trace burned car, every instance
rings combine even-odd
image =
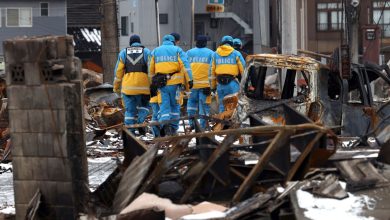
[[[306,116],[307,120],[327,126],[337,128],[336,133],[343,136],[362,136],[379,127],[384,127],[389,121],[390,110],[388,94],[390,81],[390,76],[387,65],[381,66],[373,64],[352,64],[349,79],[342,78],[338,72],[312,58],[289,55],[269,54],[259,54],[247,57],[247,68],[242,78],[237,115],[241,120],[250,119],[250,125],[268,124],[281,125],[286,124],[286,120],[290,121],[295,119],[287,116],[283,106],[287,105]],[[375,96],[373,90],[379,91]],[[379,84],[382,88],[376,88]],[[385,88],[385,92],[381,89]]]

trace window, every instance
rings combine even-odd
[[[7,12],[6,19],[6,26],[9,27],[32,27],[32,8],[7,8],[6,11]]]
[[[128,36],[128,17],[126,16],[122,16],[121,19],[121,36]]]
[[[49,3],[45,2],[41,2],[40,5],[40,10],[41,16],[49,16]]]
[[[159,24],[168,24],[168,14],[159,14]]]
[[[344,22],[344,18],[342,4],[340,3],[317,3],[317,31],[335,31],[342,30],[343,28]]]
[[[134,22],[131,22],[131,33],[134,33]]]
[[[303,102],[308,96],[310,91],[309,84],[310,77],[309,72],[290,69],[282,68],[271,67],[261,66],[252,66],[249,70],[245,84],[244,90],[246,91],[246,95],[250,98],[261,100],[275,100],[288,99],[295,98],[294,102],[299,103]],[[282,80],[282,75],[286,76],[284,80]]]
[[[382,36],[385,37],[390,37],[390,2],[386,1],[374,1],[373,4],[373,22],[374,24],[378,24],[381,28]]]

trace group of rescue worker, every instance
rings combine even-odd
[[[217,93],[219,103],[219,112],[224,111],[223,100],[225,96],[239,92],[239,79],[244,71],[246,54],[242,51],[242,43],[240,39],[229,36],[225,36],[221,39],[221,43],[215,52],[207,48],[208,36],[199,35],[196,39],[196,47],[184,52],[178,45],[181,37],[177,32],[164,36],[162,45],[151,51],[142,45],[140,37],[136,35],[131,35],[128,47],[120,51],[115,69],[115,77],[113,85],[113,91],[121,95],[125,109],[125,116],[124,125],[130,125],[144,123],[145,119],[152,109],[152,121],[165,122],[162,127],[152,125],[152,131],[155,137],[169,135],[175,135],[179,126],[180,108],[183,102],[184,91],[189,92],[189,96],[187,104],[187,114],[191,116],[196,114],[209,116],[210,111],[211,95]],[[200,119],[200,127],[207,128],[205,119]],[[194,120],[189,120],[190,129],[194,129]],[[145,135],[145,129],[139,129],[139,135]],[[130,129],[131,132],[135,133],[135,129]]]

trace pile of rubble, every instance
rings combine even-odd
[[[91,195],[91,214],[98,218],[136,219],[145,217],[151,219],[327,219],[335,218],[356,219],[388,219],[390,208],[389,197],[390,183],[389,148],[390,110],[388,97],[375,100],[369,84],[380,79],[390,84],[390,75],[381,67],[359,65],[353,66],[351,79],[341,79],[337,73],[329,71],[329,68],[310,58],[278,55],[253,55],[242,80],[240,94],[225,99],[227,108],[224,113],[211,117],[204,116],[182,117],[180,121],[197,119],[204,117],[213,125],[212,131],[203,131],[197,123],[195,132],[145,141],[127,132],[127,128],[144,128],[151,125],[123,126],[123,143],[124,159],[114,172]],[[361,94],[357,97],[352,94],[356,90]],[[205,209],[197,209],[198,204]]]

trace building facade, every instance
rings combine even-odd
[[[179,45],[185,50],[191,49],[191,39],[195,39],[196,35],[202,34],[209,36],[209,48],[215,49],[219,43],[222,36],[229,35],[242,39],[246,51],[252,53],[253,51],[260,52],[261,45],[268,47],[270,46],[270,27],[269,23],[271,14],[269,12],[271,6],[269,0],[224,0],[224,13],[215,13],[206,11],[206,7],[210,0],[196,0],[194,7],[194,18],[195,16],[194,29],[195,35],[191,37],[191,28],[192,20],[191,16],[192,6],[192,0],[158,0],[160,34],[160,38],[166,34],[176,32],[181,34],[181,40]],[[118,18],[120,49],[128,46],[129,37],[133,34],[137,34],[141,36],[143,45],[152,49],[158,46],[156,22],[156,9],[155,0],[123,0],[118,2]],[[262,31],[260,28],[262,22]]]
[[[0,0],[0,56],[1,58],[3,55],[3,48],[2,43],[4,40],[19,36],[31,36],[54,35],[66,35],[66,0],[17,0],[19,1],[11,0]]]
[[[342,42],[342,34],[345,26],[344,13],[341,0],[317,0],[313,1],[307,1],[307,17],[316,18],[307,20],[308,30],[307,34],[308,40],[308,50],[325,54],[331,54]],[[380,63],[390,59],[390,2],[383,0],[361,0],[359,6],[357,7],[359,20],[358,25],[358,31],[359,53],[360,61],[364,63],[363,55],[366,51],[373,50],[375,46],[379,46],[379,50],[380,54],[377,56],[383,55]],[[374,36],[370,35],[366,32],[366,27],[370,27],[375,28],[376,26],[380,28],[380,33],[378,33]]]

